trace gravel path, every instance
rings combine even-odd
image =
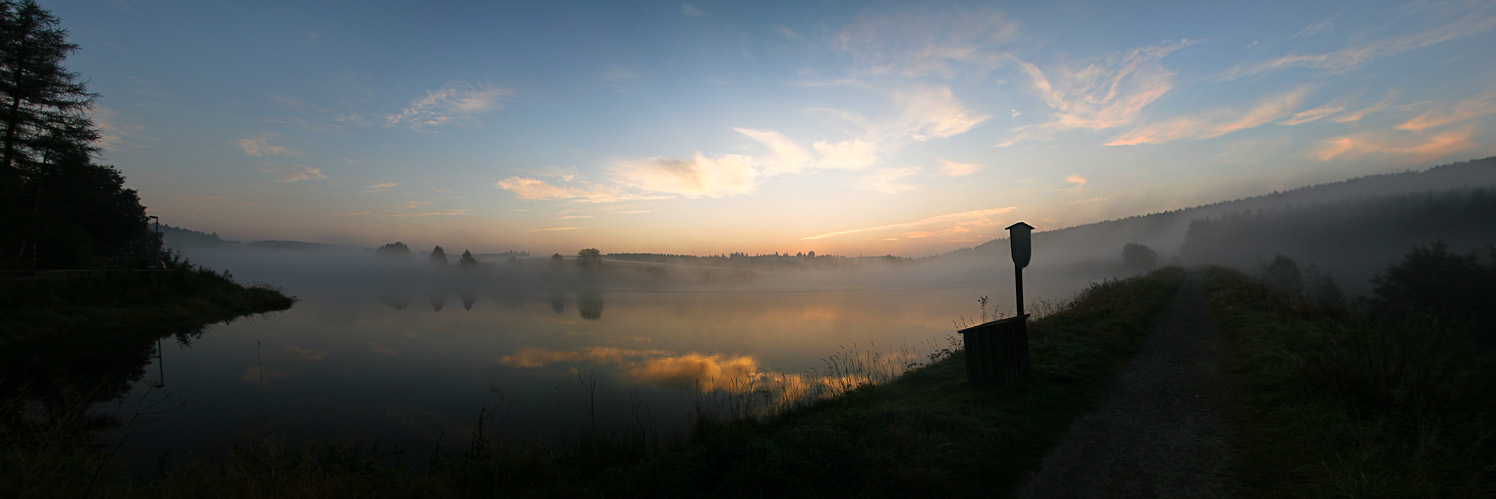
[[[1109,384],[1100,397],[1098,410],[1077,418],[1063,436],[1061,442],[1045,456],[1041,470],[1016,492],[1019,498],[1070,497],[1225,497],[1231,490],[1227,469],[1230,462],[1227,427],[1222,416],[1224,389],[1218,370],[1217,335],[1211,329],[1198,275],[1192,271],[1185,279],[1168,310],[1146,340],[1141,351]]]

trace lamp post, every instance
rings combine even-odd
[[[159,227],[159,216],[147,216],[154,221],[155,245],[155,260],[159,262],[161,257],[160,253],[162,242]]]
[[[1012,258],[1015,265],[1015,281],[1017,306],[1016,311],[1017,317],[1021,318],[1025,316],[1024,307],[1022,269],[1029,264],[1031,256],[1031,232],[1034,228],[1023,222],[1019,222],[1006,228],[1010,233],[1010,242]]]

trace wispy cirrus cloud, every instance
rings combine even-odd
[[[856,74],[861,75],[921,78],[932,76],[952,78],[964,67],[990,67],[1003,46],[1017,39],[1021,31],[1020,25],[996,9],[971,8],[947,9],[928,8],[912,5],[902,9],[885,10],[876,15],[867,17],[837,32],[830,43],[833,48],[850,56]]]
[[[269,141],[279,137],[272,134],[263,134],[257,137],[240,139],[236,142],[243,152],[243,153],[249,156],[261,157],[268,156],[277,156],[297,157],[301,156],[298,152],[283,146],[270,144]]]
[[[1334,104],[1326,105],[1294,113],[1293,115],[1279,122],[1280,124],[1292,126],[1313,122],[1333,116],[1345,110],[1344,105]]]
[[[614,66],[604,71],[603,78],[607,85],[620,94],[629,94],[632,90],[632,83],[641,77],[637,72],[627,68]]]
[[[449,84],[439,89],[428,91],[425,96],[415,99],[404,109],[397,113],[386,115],[384,120],[387,127],[404,127],[416,129],[470,120],[486,112],[501,108],[505,99],[516,94],[512,90],[486,85],[475,85],[461,82]]]
[[[466,209],[453,209],[451,210],[441,210],[418,212],[389,213],[387,216],[394,217],[417,217],[415,218],[434,216],[456,216],[465,215],[467,211]]]
[[[1429,160],[1472,149],[1476,145],[1470,140],[1474,133],[1473,127],[1465,129],[1429,135],[1408,133],[1370,132],[1343,136],[1322,140],[1309,151],[1309,156],[1323,162],[1338,160],[1352,160],[1371,155],[1385,155],[1405,157],[1414,160]]]
[[[1259,100],[1254,106],[1244,111],[1228,110],[1217,110],[1195,115],[1179,117],[1149,124],[1114,136],[1104,144],[1110,146],[1154,144],[1185,139],[1205,139],[1219,137],[1236,131],[1258,127],[1292,116],[1308,91],[1308,87],[1301,87],[1294,90]]]
[[[917,141],[924,141],[933,138],[946,138],[966,132],[988,119],[990,115],[980,114],[969,109],[958,99],[954,96],[948,85],[921,85],[897,89],[889,92],[891,99],[903,109],[899,122],[906,131],[907,136]]]
[[[1046,72],[1035,64],[1015,58],[1011,59],[1030,78],[1032,90],[1051,111],[1047,120],[1014,128],[1010,137],[998,143],[999,148],[1025,141],[1050,139],[1055,133],[1079,129],[1105,130],[1138,122],[1144,108],[1172,90],[1174,73],[1163,66],[1160,61],[1171,53],[1194,43],[1188,39],[1168,44],[1133,49],[1124,53],[1082,65],[1063,66]]]
[[[1402,53],[1435,45],[1459,38],[1477,34],[1496,28],[1496,15],[1491,11],[1496,10],[1491,3],[1466,3],[1453,9],[1437,9],[1429,15],[1445,16],[1445,21],[1430,29],[1415,32],[1390,35],[1380,39],[1356,40],[1337,50],[1319,53],[1299,54],[1289,54],[1265,61],[1236,65],[1216,76],[1220,79],[1229,80],[1292,68],[1308,68],[1336,73],[1354,70],[1371,61]],[[1317,28],[1311,34],[1321,31]],[[1304,29],[1309,30],[1313,25]]]
[[[920,238],[939,233],[950,234],[968,232],[975,229],[999,226],[1003,222],[993,217],[1013,211],[1016,207],[1004,207],[944,214],[909,222],[843,230],[803,237],[800,240],[817,240],[856,234],[873,235],[883,239],[894,238]]]
[[[1423,113],[1396,126],[1397,130],[1423,131],[1427,129],[1440,127],[1469,120],[1496,113],[1496,87],[1485,93],[1452,105],[1446,104],[1440,104],[1434,109]]]
[[[688,3],[680,3],[680,9],[681,13],[690,17],[701,17],[706,15],[704,12]]]
[[[661,199],[669,196],[652,195],[626,191],[619,186],[603,186],[571,181],[572,177],[568,175],[558,179],[560,185],[539,178],[514,176],[495,182],[495,187],[512,192],[521,199],[538,201],[551,200],[558,200],[597,203],[603,203],[636,200]]]
[[[1305,26],[1289,38],[1292,39],[1307,38],[1329,29],[1335,26],[1335,20],[1338,14],[1325,19]]]
[[[362,193],[377,193],[386,191],[400,184],[393,182],[384,182],[382,183],[376,183],[369,186]]]
[[[268,169],[271,173],[275,173],[280,176],[274,182],[281,183],[286,183],[310,180],[319,180],[328,178],[321,172],[319,168],[314,168],[303,165],[295,165],[287,167],[276,167]]]
[[[103,106],[95,106],[92,112],[91,118],[98,130],[99,136],[95,143],[99,147],[108,151],[117,151],[127,145],[137,145],[141,142],[152,140],[146,133],[146,127],[137,121],[121,115],[113,109]]]
[[[1388,109],[1396,94],[1394,91],[1377,104],[1356,110],[1349,111],[1328,119],[1335,123],[1347,123],[1356,122],[1371,114]]]

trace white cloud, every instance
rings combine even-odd
[[[1036,65],[1016,58],[1011,59],[1030,77],[1032,89],[1053,112],[1046,121],[1014,128],[1012,136],[997,145],[1003,147],[1029,140],[1046,140],[1058,132],[1079,129],[1102,130],[1132,124],[1138,120],[1144,108],[1159,99],[1173,88],[1172,77],[1174,73],[1163,66],[1160,61],[1174,51],[1192,44],[1190,40],[1181,40],[1171,44],[1134,49],[1108,59],[1056,68],[1047,73]]]
[[[317,168],[313,168],[303,165],[296,165],[288,167],[271,169],[270,172],[277,173],[281,176],[274,182],[285,183],[307,180],[318,180],[328,178]]]
[[[698,17],[705,16],[705,13],[697,8],[687,3],[681,3],[680,6],[680,10],[684,15],[694,17]]]
[[[753,161],[764,166],[764,174],[773,175],[783,173],[799,173],[810,163],[811,155],[797,143],[779,132],[741,128],[733,128],[737,132],[742,134],[769,149],[771,155],[767,157],[760,157]]]
[[[614,164],[613,172],[621,184],[648,192],[681,195],[688,197],[719,197],[751,193],[760,174],[751,156],[733,154],[711,157],[698,153],[688,160],[657,157],[642,161],[621,161]]]
[[[384,120],[387,127],[405,127],[420,129],[429,126],[438,126],[458,121],[472,119],[479,115],[489,111],[502,108],[502,100],[515,94],[512,90],[489,86],[480,86],[463,83],[453,83],[436,90],[428,91],[426,95],[412,101],[410,105],[399,113],[387,115]]]
[[[903,109],[900,121],[907,130],[908,136],[917,141],[922,141],[932,138],[947,138],[967,131],[989,118],[989,116],[978,114],[966,108],[952,93],[949,86],[941,85],[917,86],[892,91],[889,96]]]

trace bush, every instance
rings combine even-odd
[[[1496,345],[1496,313],[1492,306],[1496,301],[1496,256],[1495,248],[1484,259],[1475,253],[1461,255],[1450,253],[1442,239],[1427,246],[1415,247],[1399,262],[1373,278],[1373,296],[1365,303],[1371,316],[1391,323],[1437,320],[1450,326],[1472,332],[1487,349]]]

